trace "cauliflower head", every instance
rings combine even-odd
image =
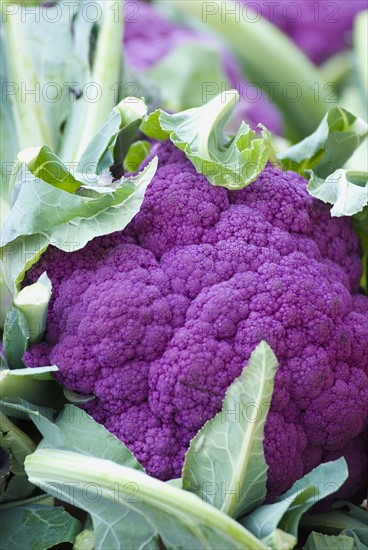
[[[269,500],[286,490],[296,480],[322,462],[345,455],[351,475],[340,496],[352,496],[363,487],[367,470],[368,368],[368,299],[359,293],[360,263],[358,239],[348,219],[331,219],[328,207],[308,195],[304,178],[268,165],[256,181],[244,190],[230,191],[209,185],[180,151],[167,142],[153,147],[159,158],[159,168],[149,187],[140,212],[123,232],[94,239],[83,250],[67,254],[51,247],[28,273],[28,282],[34,282],[45,269],[53,283],[53,295],[48,315],[45,341],[32,347],[25,356],[28,366],[55,364],[60,368],[56,378],[70,390],[95,397],[86,406],[89,413],[123,441],[131,449],[150,474],[163,480],[179,476],[190,440],[203,425],[219,411],[228,385],[240,374],[253,349],[263,339],[271,345],[279,361],[274,394],[265,429],[265,456],[269,467],[268,488]]]

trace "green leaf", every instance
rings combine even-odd
[[[302,516],[314,505],[320,500],[337,491],[343,484],[348,476],[348,471],[345,459],[343,457],[335,461],[321,464],[295,483],[287,492],[278,497],[273,504],[264,505],[250,513],[250,514],[239,521],[258,537],[263,539],[268,536],[278,527],[292,535],[297,536],[299,523]]]
[[[302,550],[353,550],[357,547],[355,547],[354,539],[348,536],[343,535],[335,536],[330,536],[315,532],[312,532],[309,536]]]
[[[143,118],[140,128],[143,133],[148,137],[160,141],[164,141],[170,138],[170,133],[162,129],[161,121],[162,109],[157,109],[150,114]]]
[[[229,87],[226,75],[223,72],[220,53],[212,47],[197,43],[189,42],[178,46],[169,51],[167,55],[144,73],[161,89],[163,108],[172,112],[176,112],[202,105],[207,99],[207,94],[213,96],[213,90],[219,91]]]
[[[327,112],[316,131],[297,144],[279,153],[277,157],[281,162],[285,170],[292,170],[298,172],[304,175],[307,170],[312,170],[316,174],[318,178],[325,178],[338,169],[342,167],[368,135],[368,126],[366,122],[340,107],[334,107]]]
[[[92,529],[85,529],[79,533],[76,538],[74,543],[73,550],[94,550],[95,546],[95,540],[94,533]]]
[[[27,344],[31,345],[41,340],[46,326],[46,319],[49,301],[51,297],[52,284],[45,271],[38,279],[36,283],[23,287],[21,291],[14,297],[14,306],[23,314],[27,324],[29,337]]]
[[[26,505],[8,508],[4,506],[0,507],[0,516],[1,546],[7,550],[46,550],[64,542],[73,543],[81,528],[80,521],[73,517],[62,507],[53,507],[34,504]]]
[[[8,449],[11,454],[11,464],[10,471],[16,475],[19,474],[24,474],[24,461],[26,456],[35,450],[36,446],[32,439],[13,422],[8,418],[1,403],[0,404],[0,421],[1,445],[3,448]]]
[[[57,372],[58,368],[54,365],[52,366],[33,368],[24,368],[11,370],[7,369],[0,372],[0,399],[11,397],[17,397],[41,406],[56,406],[61,403],[62,393],[61,387],[54,382],[50,373]]]
[[[313,172],[311,173],[308,190],[313,197],[317,198],[326,203],[332,204],[331,215],[336,217],[345,216],[351,216],[362,211],[364,207],[368,204],[368,172],[358,172],[350,170],[338,169],[324,179],[320,178]]]
[[[342,505],[338,502],[333,504],[334,511],[320,514],[305,514],[301,521],[301,527],[309,531],[314,530],[325,534],[334,535],[338,535],[347,530],[356,534],[362,542],[368,546],[368,536],[367,531],[368,513],[361,509],[363,514],[362,518],[358,515],[346,511],[346,505],[340,509],[336,509]]]
[[[80,160],[78,170],[84,173],[88,173],[99,174],[114,163],[123,163],[126,154],[131,144],[138,134],[139,126],[143,118],[147,111],[147,107],[143,100],[132,97],[127,97],[118,104],[112,111],[104,123],[93,138],[84,152]],[[111,154],[110,148],[115,152]]]
[[[27,165],[28,170],[36,177],[53,186],[70,193],[75,193],[81,185],[81,182],[75,179],[67,167],[59,157],[46,146],[32,148],[23,150],[18,156],[19,160]]]
[[[264,426],[271,402],[277,365],[277,359],[266,342],[261,342],[253,352],[241,376],[234,381],[227,391],[221,411],[201,429],[191,442],[190,447],[186,454],[183,471],[183,487],[199,496],[202,500],[209,503],[229,515],[236,518],[247,513],[264,501],[266,494],[267,468],[263,452]]]
[[[26,499],[28,497],[35,491],[35,486],[29,482],[28,477],[25,473],[21,474],[13,475],[8,482],[5,490],[1,498],[1,503],[9,503]]]
[[[36,261],[49,244],[68,252],[81,249],[94,237],[112,233],[123,229],[138,212],[143,201],[146,188],[154,176],[158,159],[154,159],[141,173],[104,186],[83,186],[84,193],[72,194],[52,186],[33,176],[30,172],[26,171],[27,179],[20,188],[14,205],[3,227],[3,242],[6,246],[2,248],[3,260],[7,265],[13,289],[17,285],[27,267]]]
[[[110,460],[118,464],[124,465],[130,468],[144,471],[143,467],[137,461],[134,456],[121,441],[102,426],[93,420],[93,418],[84,411],[72,405],[66,405],[53,425],[51,432],[45,424],[36,424],[44,437],[39,448],[47,448],[60,449],[77,452],[87,456],[91,455],[100,458]],[[84,437],[87,432],[89,437]]]
[[[27,322],[22,312],[12,304],[6,316],[4,326],[3,339],[4,353],[8,366],[13,369],[18,369],[24,367],[22,359],[25,352],[28,346],[29,335],[30,336]]]
[[[352,537],[354,541],[354,548],[357,550],[368,550],[368,536],[367,529],[364,529],[364,531],[355,531],[351,529],[346,529],[342,531],[341,530],[340,536],[343,536]]]
[[[139,140],[132,144],[124,160],[124,168],[127,172],[134,173],[138,171],[142,163],[149,154],[151,149],[150,142],[143,140]]]
[[[297,539],[296,537],[285,532],[280,529],[277,529],[267,537],[261,540],[267,545],[267,547],[273,550],[291,550],[295,547],[297,543]]]
[[[271,144],[268,132],[263,127],[260,138],[243,122],[235,137],[229,137],[224,131],[224,127],[234,110],[239,94],[235,89],[219,95],[201,107],[194,108],[172,115],[163,111],[155,112],[147,117],[141,130],[151,137],[161,140],[164,135],[162,131],[167,133],[174,144],[183,151],[196,168],[197,172],[204,174],[211,184],[225,187],[232,190],[243,188],[255,180],[265,166],[271,153]],[[157,124],[161,129],[157,133]]]
[[[14,295],[19,291],[21,282],[23,281],[26,271],[37,262],[40,257],[45,251],[49,244],[48,239],[43,235],[36,234],[26,236],[18,237],[13,241],[0,249],[3,273],[7,287],[11,289]]]
[[[95,550],[143,548],[160,549],[163,545],[170,548],[223,549],[267,549],[264,545],[235,521],[208,504],[203,502],[195,495],[149,476],[142,471],[117,464],[111,461],[71,452],[52,449],[38,449],[26,462],[26,470],[31,481],[44,490],[91,513],[95,537]]]

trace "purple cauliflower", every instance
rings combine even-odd
[[[241,99],[237,107],[235,117],[238,121],[245,120],[255,129],[259,123],[267,123],[267,128],[274,133],[282,135],[283,131],[283,125],[282,118],[276,107],[269,100],[265,93],[245,81],[240,65],[231,53],[225,48],[224,44],[210,36],[169,21],[160,15],[155,8],[140,0],[135,0],[128,4],[135,9],[126,19],[124,39],[124,46],[126,58],[129,64],[136,69],[144,70],[152,67],[155,63],[163,58],[175,47],[191,42],[198,42],[214,49],[222,59],[223,69],[231,87],[238,89]]]
[[[255,0],[240,0],[254,10],[257,9],[257,14],[265,17],[277,26],[293,40],[308,56],[314,63],[321,64],[332,55],[350,46],[354,18],[358,12],[367,9],[367,0],[299,0],[291,2],[287,0],[275,0],[271,1]],[[243,17],[248,17],[246,12]]]
[[[154,146],[160,166],[148,189],[140,212],[123,232],[93,239],[83,250],[68,254],[51,247],[28,273],[28,283],[35,281],[45,269],[53,282],[53,295],[48,316],[45,341],[32,347],[25,356],[28,366],[55,364],[60,368],[56,379],[72,391],[95,396],[86,409],[129,447],[151,475],[164,480],[179,476],[190,440],[203,425],[219,411],[227,388],[241,372],[253,349],[263,339],[271,345],[279,361],[272,403],[265,430],[265,457],[269,466],[268,499],[276,497],[319,463],[344,455],[349,465],[350,477],[339,496],[351,497],[366,485],[367,471],[368,367],[368,298],[358,293],[361,267],[357,237],[348,218],[331,219],[328,207],[307,194],[306,181],[299,175],[267,166],[255,182],[239,192],[209,185],[180,151],[167,142]]]

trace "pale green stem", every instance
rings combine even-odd
[[[367,46],[368,42],[368,9],[366,11],[359,13],[355,21],[353,39],[354,37],[354,47],[356,52],[358,69],[363,88],[367,100],[368,94],[368,50]]]
[[[70,483],[83,481],[85,483],[97,483],[101,490],[101,495],[112,502],[116,501],[116,491],[112,490],[115,483],[123,488],[119,497],[124,502],[124,487],[134,484],[138,488],[139,500],[143,504],[152,506],[164,513],[175,514],[178,518],[182,517],[185,521],[190,516],[202,519],[204,525],[222,531],[235,540],[246,549],[259,550],[267,549],[255,536],[230,517],[225,515],[216,508],[206,503],[191,493],[177,488],[147,475],[143,472],[102,459],[67,451],[48,449],[39,449],[32,455],[26,458],[25,468],[31,482],[42,487],[58,483]]]
[[[88,145],[110,112],[118,102],[117,97],[117,87],[119,82],[122,64],[123,53],[123,23],[124,17],[123,2],[118,3],[114,0],[99,0],[99,4],[102,12],[102,21],[99,31],[92,75],[92,81],[96,90],[99,90],[99,99],[95,102],[90,102],[86,104],[81,131],[79,135],[73,159],[66,159],[69,161],[78,161]]]
[[[248,18],[242,15],[237,20],[229,12],[239,9],[239,2],[216,0],[209,2],[203,2],[199,0],[164,0],[175,9],[178,9],[197,20],[198,24],[202,23],[203,29],[213,30],[222,35],[237,54],[246,69],[247,76],[267,92],[273,89],[274,100],[281,107],[288,118],[293,134],[304,136],[313,132],[327,111],[329,104],[324,103],[324,99],[331,90],[324,88],[326,84],[320,71],[289,38],[265,19],[251,21],[250,10],[248,8]],[[266,126],[268,121],[262,121]]]
[[[14,304],[23,314],[26,320],[30,336],[29,341],[29,345],[31,345],[39,340],[42,336],[45,327],[45,323],[49,301],[51,296],[51,289],[47,286],[39,282],[37,282],[24,288],[18,293],[14,299]]]
[[[329,58],[320,68],[323,75],[324,80],[329,83],[331,87],[335,85],[337,89],[340,83],[349,76],[352,70],[352,52],[348,50],[349,51],[343,51]]]
[[[42,107],[42,100],[40,92],[40,85],[34,72],[30,51],[26,35],[26,26],[21,19],[22,7],[14,6],[13,12],[7,11],[6,19],[4,24],[6,45],[8,56],[7,63],[10,77],[9,92],[12,101],[18,141],[18,146],[20,150],[30,147],[46,145],[52,147],[52,140],[49,130],[45,113]],[[6,9],[4,3],[1,8]]]

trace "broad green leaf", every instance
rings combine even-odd
[[[27,179],[20,188],[14,205],[3,227],[3,242],[6,246],[2,248],[3,261],[7,264],[12,287],[16,287],[26,269],[36,261],[49,244],[68,252],[80,249],[95,237],[122,230],[138,212],[143,201],[146,188],[154,176],[158,159],[154,159],[141,173],[104,186],[83,186],[84,193],[72,194],[52,186],[33,176],[30,172],[26,171]]]
[[[147,157],[150,153],[151,147],[149,142],[144,140],[139,140],[132,144],[124,160],[124,169],[128,172],[134,173],[138,171],[142,163]]]
[[[162,131],[167,133],[174,144],[183,151],[199,173],[205,175],[211,184],[225,187],[232,190],[243,188],[255,180],[265,166],[271,154],[271,144],[269,135],[266,129],[262,129],[261,136],[257,136],[246,123],[242,123],[235,137],[228,136],[224,131],[224,127],[233,112],[240,95],[235,90],[222,93],[201,107],[194,108],[175,114],[169,114],[164,111],[157,111],[148,116],[141,128],[148,136],[158,139],[162,139],[163,135]],[[157,133],[157,124],[161,129]]]
[[[189,42],[172,49],[163,59],[159,61],[146,71],[146,75],[160,88],[162,97],[162,106],[169,111],[176,112],[200,106],[207,101],[208,97],[213,97],[214,91],[218,92],[228,87],[227,77],[223,72],[220,53],[210,46],[204,45],[198,42]]]
[[[86,455],[91,455],[100,458],[110,460],[118,464],[124,465],[130,468],[144,471],[143,467],[137,461],[134,456],[124,444],[116,437],[108,431],[100,424],[94,421],[93,418],[84,411],[72,405],[66,405],[54,423],[52,431],[43,429],[43,425],[38,425],[39,429],[44,437],[39,448],[47,448],[60,449],[77,452]],[[89,437],[84,437],[87,432]]]
[[[317,177],[323,179],[342,167],[368,135],[368,126],[365,121],[355,116],[348,111],[340,107],[334,107],[326,114],[315,132],[300,142],[283,151],[278,153],[277,157],[285,169],[296,171],[304,176],[307,170],[313,170]]]
[[[60,386],[55,383],[50,373],[57,372],[58,368],[54,365],[45,367],[31,368],[23,368],[11,370],[5,369],[0,372],[0,399],[12,397],[17,397],[41,406],[56,406],[61,403],[62,395],[62,390]]]
[[[163,546],[171,548],[222,549],[266,549],[266,546],[235,521],[189,492],[181,490],[147,475],[142,471],[117,464],[112,461],[62,450],[48,449],[39,449],[26,460],[26,470],[30,480],[45,491],[77,506],[85,510],[91,514],[95,536],[95,550],[143,548],[158,549]],[[74,491],[70,491],[71,483]]]
[[[56,507],[44,506],[36,504],[30,504],[28,505],[14,506],[4,505],[0,507],[0,515],[1,547],[7,550],[43,550],[51,548],[58,544],[65,542],[73,543],[81,528],[80,521],[73,517],[62,507]]]
[[[205,501],[231,516],[236,518],[247,513],[264,501],[266,494],[267,468],[263,452],[264,427],[271,402],[277,365],[277,359],[266,342],[261,342],[253,352],[241,376],[234,381],[227,391],[221,411],[201,429],[192,441],[186,455],[183,470],[183,485],[185,489],[191,491]]]
[[[364,207],[368,204],[368,172],[357,172],[350,170],[338,169],[324,179],[319,178],[313,171],[311,173],[308,190],[311,195],[326,203],[332,204],[331,215],[336,217],[347,216],[351,216],[362,211]]]
[[[13,369],[18,369],[24,366],[22,359],[27,348],[30,335],[27,322],[25,317],[21,311],[14,305],[10,307],[10,308],[6,316],[4,325],[3,338],[4,353],[8,366]]]
[[[258,537],[263,539],[268,536],[278,527],[292,535],[297,536],[299,523],[302,516],[313,506],[320,500],[337,491],[343,484],[348,476],[348,471],[346,462],[343,457],[335,461],[324,463],[320,465],[295,483],[287,492],[276,498],[274,503],[261,506],[240,520],[241,523]]]
[[[354,539],[350,537],[345,535],[333,536],[324,535],[316,532],[312,532],[309,536],[302,550],[353,550],[357,547],[355,547]]]

